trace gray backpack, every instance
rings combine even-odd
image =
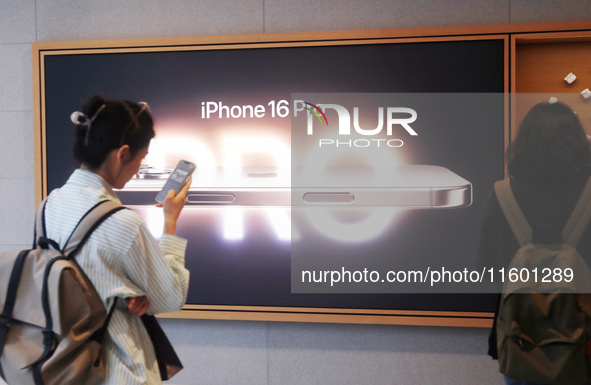
[[[76,227],[63,250],[59,250],[59,245],[45,237],[44,201],[37,211],[34,249],[28,250],[5,252],[0,255],[0,375],[5,382],[11,385],[50,385],[79,384],[92,385],[104,378],[104,359],[103,338],[112,313],[115,307],[115,302],[108,313],[95,289],[74,258],[92,232],[108,217],[123,207],[111,201],[102,201],[85,214]]]
[[[591,270],[575,248],[591,217],[591,178],[562,232],[563,244],[532,244],[532,230],[516,201],[510,186],[510,180],[506,180],[495,183],[495,192],[501,207],[519,243],[520,247],[506,271],[497,321],[497,342],[500,371],[511,379],[543,384],[575,385],[591,383],[590,368],[591,318]]]

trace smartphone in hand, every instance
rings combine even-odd
[[[156,196],[155,200],[159,203],[163,203],[167,195],[168,191],[172,189],[177,194],[182,187],[192,174],[196,167],[194,163],[183,160],[179,161],[179,162],[162,189]]]

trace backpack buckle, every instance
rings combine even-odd
[[[43,334],[44,338],[43,337],[43,342],[45,346],[49,346],[53,347],[55,341],[54,334],[52,330],[43,330]]]
[[[6,316],[2,314],[0,314],[0,328],[4,329],[8,329],[9,326],[12,319],[11,317]]]

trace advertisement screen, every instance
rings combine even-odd
[[[503,39],[482,40],[328,45],[305,45],[200,49],[100,52],[62,52],[44,57],[45,124],[48,192],[63,185],[76,166],[72,158],[73,128],[70,117],[90,95],[99,94],[106,98],[148,102],[154,118],[156,134],[140,172],[117,194],[125,205],[137,212],[145,221],[156,238],[163,228],[161,209],[155,206],[155,197],[180,159],[196,164],[187,204],[179,220],[177,234],[189,240],[185,264],[192,274],[187,304],[240,306],[463,311],[494,311],[494,297],[467,290],[437,286],[427,290],[405,285],[332,285],[325,272],[412,270],[417,259],[436,268],[475,268],[479,225],[492,183],[504,177],[505,105],[503,97],[505,82],[505,43]],[[307,281],[301,272],[310,271]]]

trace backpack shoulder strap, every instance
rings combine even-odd
[[[35,220],[34,235],[34,239],[32,249],[37,248],[38,242],[39,237],[45,237],[46,233],[45,226],[45,206],[48,198],[46,197],[40,204],[37,209]]]
[[[528,222],[518,204],[512,191],[509,178],[504,180],[495,182],[494,189],[501,208],[520,246],[530,243],[532,239],[532,230]]]
[[[79,221],[63,249],[64,254],[69,258],[70,258],[77,253],[96,228],[106,219],[116,212],[126,208],[111,200],[103,200],[88,210],[86,214]]]
[[[576,246],[588,224],[591,217],[591,176],[587,182],[585,187],[569,219],[562,232],[564,242],[576,248]]]

